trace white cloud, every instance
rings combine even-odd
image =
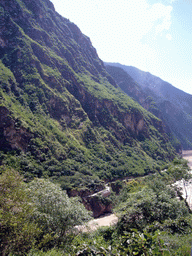
[[[172,38],[171,34],[167,34],[166,37],[169,41],[173,39]]]
[[[171,25],[171,15],[172,7],[170,6],[165,6],[161,4],[156,4],[154,5],[153,5],[152,9],[155,14],[155,16],[156,22],[159,18],[161,22],[161,23],[157,25],[155,31],[156,29],[156,34],[160,34],[165,30],[169,30],[169,29]]]

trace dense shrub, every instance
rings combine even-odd
[[[0,177],[0,250],[4,256],[10,254],[8,253],[13,253],[18,255],[22,255],[35,245],[36,241],[37,242],[40,231],[37,225],[30,219],[35,209],[29,196],[26,192],[26,185],[23,183],[22,178],[17,172],[13,170],[7,169],[5,172],[5,169]]]
[[[75,225],[81,225],[85,221],[87,221],[91,218],[88,212],[85,208],[82,203],[80,203],[78,198],[69,198],[65,191],[62,190],[59,185],[53,183],[48,180],[40,179],[36,179],[30,183],[29,182],[28,188],[31,198],[36,208],[33,217],[34,221],[38,223],[38,225],[43,231],[43,238],[41,242],[43,247],[47,242],[51,246],[55,246],[65,242],[66,237],[73,229]]]

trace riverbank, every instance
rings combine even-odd
[[[188,164],[191,169],[192,169],[192,150],[183,150],[182,153],[182,157],[188,161]]]
[[[99,228],[100,227],[106,226],[110,226],[115,225],[118,221],[118,217],[114,214],[108,213],[110,214],[107,214],[98,218],[94,219],[87,223],[87,225],[82,225],[77,227],[79,231],[85,232],[88,231],[93,231]]]
[[[182,192],[184,199],[185,197],[187,201],[190,208],[191,210],[192,208],[192,180],[188,180],[190,181],[183,183],[183,181],[181,181],[177,182],[179,187],[181,188]],[[183,150],[182,153],[182,157],[186,160],[188,161],[188,165],[192,171],[192,150]]]

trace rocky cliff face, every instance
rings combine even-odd
[[[86,209],[90,211],[92,211],[94,219],[95,218],[97,218],[107,213],[112,213],[112,203],[109,201],[107,199],[96,196],[94,197],[88,197],[85,199],[83,199],[83,203]]]
[[[88,37],[82,34],[77,26],[55,12],[53,4],[48,0],[2,0],[0,4],[0,109],[0,116],[1,120],[0,129],[1,142],[0,147],[2,165],[9,165],[21,171],[27,179],[31,179],[35,176],[48,176],[60,182],[63,189],[67,189],[69,193],[75,189],[92,192],[97,190],[101,185],[100,179],[110,180],[116,178],[131,175],[141,175],[158,169],[160,165],[174,157],[175,153],[164,130],[161,120],[148,112],[132,99],[123,93],[117,86],[114,80],[107,72],[103,63],[99,58]]]
[[[107,213],[111,213],[112,211],[112,202],[108,197],[110,196],[111,192],[110,187],[106,186],[105,187],[105,188],[99,192],[96,193],[91,195],[86,196],[82,198],[83,203],[87,210],[92,211],[93,213],[93,217],[96,218],[97,218],[102,215]]]
[[[7,151],[11,149],[19,149],[25,152],[26,152],[28,145],[29,142],[32,137],[32,134],[28,131],[24,127],[20,126],[19,120],[13,120],[10,115],[10,113],[8,109],[0,106],[0,148],[2,148]]]
[[[149,97],[149,94],[136,82],[133,79],[128,73],[121,68],[117,66],[109,65],[106,62],[106,69],[110,75],[111,75],[122,90],[123,91],[128,95],[134,99],[138,102],[146,109],[152,113],[159,118],[162,119],[162,115],[160,111],[157,107],[151,95]]]

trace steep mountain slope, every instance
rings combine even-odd
[[[160,113],[156,107],[154,102],[151,97],[148,97],[148,95],[139,84],[135,82],[133,78],[125,71],[121,68],[115,66],[109,65],[106,64],[106,68],[107,72],[111,75],[122,90],[123,91],[129,96],[136,100],[138,102],[146,109],[161,119],[162,117]]]
[[[70,190],[75,187],[84,188],[95,191],[102,186],[100,179],[112,179],[132,175],[142,175],[158,169],[160,165],[173,158],[175,153],[164,131],[161,120],[145,110],[137,103],[122,92],[106,71],[103,63],[99,58],[88,37],[82,34],[77,26],[58,14],[49,0],[1,0],[0,5],[0,105],[0,138],[1,164],[11,166],[20,170],[28,180],[35,176],[48,176],[61,182],[63,188]]]
[[[166,126],[166,130],[171,132],[174,136],[181,144],[184,149],[192,148],[192,129],[191,131],[192,123],[192,95],[186,93],[176,88],[170,84],[151,74],[147,72],[142,71],[134,67],[129,66],[125,66],[117,63],[106,63],[108,71],[115,79],[117,83],[121,88],[124,91],[129,95],[129,85],[125,85],[122,87],[118,80],[114,76],[115,72],[120,72],[118,68],[122,68],[137,84],[142,89],[144,98],[151,97],[153,100],[153,109],[148,108],[143,99],[138,99],[136,95],[137,91],[135,90],[134,97],[132,91],[132,97],[138,101],[141,105],[163,120]],[[114,67],[117,68],[114,72]],[[126,84],[126,81],[123,82]]]
[[[163,120],[164,129],[169,136],[171,135],[171,131],[168,126],[166,121],[163,118],[163,116],[157,105],[154,101],[152,97],[154,97],[153,92],[147,93],[139,84],[135,82],[131,76],[125,71],[122,68],[111,65],[106,65],[106,69],[108,72],[114,79],[119,86],[126,94],[134,99],[138,102],[146,109],[162,120]]]

